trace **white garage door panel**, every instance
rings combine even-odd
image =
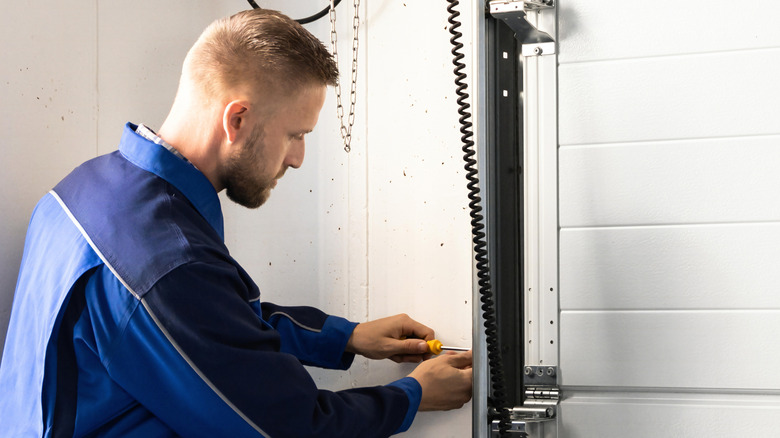
[[[560,236],[560,304],[562,310],[701,309],[780,309],[780,243],[780,223],[760,224],[614,228],[562,230]]]
[[[563,63],[606,59],[660,56],[672,54],[697,53],[763,47],[780,47],[780,28],[777,24],[777,17],[780,12],[780,4],[775,0],[757,0],[743,5],[727,0],[695,0],[665,4],[643,0],[612,0],[595,3],[591,0],[566,0],[558,3],[559,14],[558,33],[561,47],[559,61]]]
[[[761,397],[735,395],[723,396],[701,395],[640,394],[635,396],[603,394],[598,396],[580,395],[568,396],[561,406],[559,418],[559,436],[569,438],[597,437],[602,438],[623,438],[692,437],[722,438],[745,437],[756,438],[777,436],[778,415],[780,415],[780,399],[776,397]]]
[[[688,56],[680,56],[593,63],[564,64],[559,67],[559,136],[561,145],[595,144],[660,140],[723,137],[780,133],[780,119],[777,115],[777,103],[780,99],[780,84],[777,80],[777,72],[780,68],[780,49],[759,50]]]
[[[574,147],[562,148],[559,155],[560,189],[560,222],[562,227],[579,227],[595,225],[666,224],[780,220],[780,202],[771,202],[780,192],[780,136],[698,140],[591,147]]]
[[[558,65],[558,267],[560,315],[547,326],[558,328],[559,378],[563,396],[556,425],[548,435],[564,438],[737,437],[778,437],[780,421],[780,250],[780,117],[777,108],[780,101],[780,25],[780,2],[769,0],[741,3],[713,0],[664,3],[635,0],[568,0],[557,2]]]
[[[562,384],[568,386],[672,388],[755,389],[780,390],[780,350],[775,348],[780,327],[780,311],[733,311],[618,311],[610,312],[564,311],[561,315],[561,351],[560,362]]]

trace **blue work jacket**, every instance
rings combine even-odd
[[[318,389],[303,364],[346,370],[354,359],[344,348],[356,324],[309,307],[283,307],[261,302],[259,289],[224,246],[222,211],[217,193],[206,177],[191,164],[135,132],[135,125],[126,125],[118,151],[90,160],[73,171],[37,204],[29,226],[0,371],[0,437],[102,436],[107,437],[380,437],[407,430],[419,406],[421,389],[416,380],[407,377],[387,385],[334,392]]]

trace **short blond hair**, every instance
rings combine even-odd
[[[218,97],[237,87],[246,87],[251,90],[265,89],[281,91],[288,94],[308,85],[336,85],[338,80],[338,68],[332,56],[321,41],[295,21],[281,13],[266,9],[251,9],[216,21],[207,27],[188,54],[185,63],[185,72],[199,89],[212,98]]]

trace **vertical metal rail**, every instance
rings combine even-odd
[[[472,41],[473,59],[471,75],[473,87],[474,129],[478,161],[478,170],[481,175],[487,175],[487,168],[485,159],[486,153],[486,81],[484,77],[486,69],[486,51],[483,44],[486,39],[486,27],[488,14],[486,10],[486,0],[477,0],[472,3]],[[487,342],[483,329],[484,325],[484,318],[481,310],[479,288],[475,265],[473,269],[473,280],[472,341],[474,356],[473,362],[474,378],[474,389],[472,407],[472,438],[486,438],[490,436],[490,425],[488,420],[489,374],[486,346]],[[484,195],[484,202],[489,205],[491,201],[490,195],[487,191]],[[486,224],[486,232],[489,236],[491,232],[490,224]]]
[[[511,406],[511,428],[492,426],[487,434],[481,431],[474,436],[536,436],[546,432],[543,424],[555,419],[560,393],[557,386],[557,198],[555,90],[556,45],[553,32],[549,34],[539,29],[539,23],[545,29],[555,29],[553,0],[497,0],[490,2],[490,13],[485,12],[486,2],[477,5],[477,38],[474,45],[482,68],[478,76],[479,89],[478,131],[481,178],[486,199],[485,214],[488,253],[496,312],[496,335],[501,354],[506,406]],[[484,422],[484,416],[474,420]]]
[[[481,426],[491,413],[475,406],[475,436],[554,436],[560,391],[557,385],[558,376],[557,185],[557,130],[555,14],[553,0],[495,0],[476,2],[474,44],[480,69],[475,74],[478,93],[476,113],[479,169],[485,196],[485,216],[488,256],[491,260],[490,273],[495,292],[496,334],[503,364],[500,371],[507,387],[503,395],[507,406],[511,406],[511,426],[492,424],[487,432]],[[478,382],[487,382],[493,364],[487,365],[482,357],[476,377]],[[490,388],[475,403],[492,406]],[[485,349],[485,341],[475,334],[475,348]],[[479,316],[475,314],[475,332],[481,331]]]
[[[523,218],[523,121],[521,103],[522,77],[521,47],[510,28],[488,15],[485,1],[476,1],[474,15],[475,84],[475,119],[480,173],[485,201],[485,218],[491,276],[494,288],[498,338],[501,352],[506,391],[505,400],[507,406],[522,406],[524,398],[524,356],[525,350],[523,278]],[[473,437],[490,437],[488,398],[493,395],[484,385],[478,383],[475,388]],[[475,382],[489,382],[490,371],[485,356],[479,353],[475,359]],[[475,308],[474,319],[474,344],[481,351],[485,348],[481,312]]]
[[[488,114],[487,125],[487,168],[488,183],[486,190],[490,195],[491,202],[486,206],[488,222],[491,230],[488,240],[496,303],[499,342],[502,352],[506,389],[505,399],[508,406],[522,406],[524,397],[524,384],[523,380],[525,327],[524,323],[523,276],[523,228],[523,155],[521,93],[522,65],[520,59],[520,46],[511,29],[495,20],[488,21],[486,78],[488,82],[486,100]]]

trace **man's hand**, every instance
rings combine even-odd
[[[405,314],[401,314],[364,323],[357,324],[346,346],[346,352],[359,354],[371,359],[383,359],[388,358],[396,362],[419,362],[430,357],[429,348],[425,341],[434,338],[434,331],[428,327],[414,320]]]
[[[434,411],[456,409],[461,407],[471,399],[473,379],[472,370],[472,351],[462,353],[446,353],[435,358],[424,362],[418,366],[409,376],[415,378],[420,384],[422,388],[422,396],[419,411]]]

